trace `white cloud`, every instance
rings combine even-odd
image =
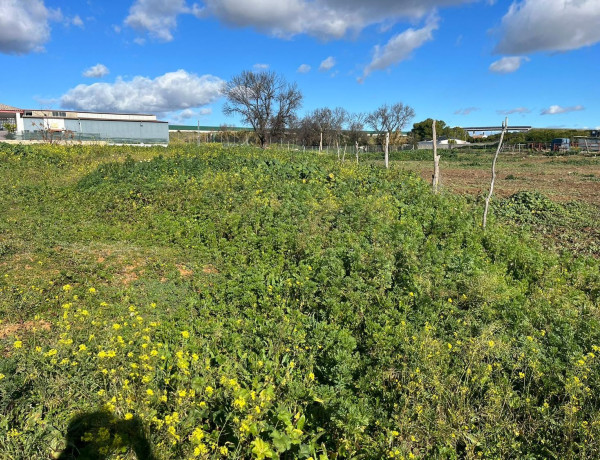
[[[529,61],[529,58],[520,56],[508,56],[500,59],[494,62],[489,66],[489,70],[494,73],[503,74],[513,73],[520,68],[522,63]]]
[[[540,51],[566,51],[592,45],[600,41],[600,6],[598,0],[523,0],[512,3],[508,11],[502,20],[501,30],[502,36],[494,51],[501,54],[522,54]]]
[[[198,120],[206,117],[212,114],[212,108],[208,107],[196,111],[192,109],[185,109],[179,112],[167,114],[167,118],[176,122],[181,123],[186,121],[192,119]]]
[[[119,77],[114,83],[96,83],[89,85],[82,84],[71,89],[61,97],[61,107],[79,110],[121,112],[136,112],[163,113],[203,106],[211,103],[220,97],[224,82],[220,78],[210,75],[199,76],[189,73],[184,70],[177,70],[152,79],[136,75],[131,81],[126,81]]]
[[[517,107],[517,108],[505,110],[497,110],[496,112],[501,115],[522,114],[532,113],[531,112],[531,110],[525,107]]]
[[[359,32],[366,27],[375,24],[385,29],[390,27],[401,19],[415,20],[424,17],[436,8],[474,2],[478,0],[372,0],[368,2],[361,0],[205,0],[202,6],[194,3],[190,7],[185,0],[135,0],[125,23],[138,31],[147,32],[164,41],[170,41],[177,24],[177,15],[190,14],[200,17],[212,16],[229,25],[237,27],[251,27],[269,35],[288,38],[300,34],[306,34],[324,39],[341,38],[351,32]]]
[[[172,32],[176,27],[177,23],[177,15],[190,12],[185,3],[185,0],[136,0],[129,10],[129,14],[125,20],[125,24],[140,32],[147,32],[153,37],[163,41],[170,41],[173,39]]]
[[[436,8],[473,2],[477,0],[372,0],[368,2],[361,0],[262,0],[258,1],[238,0],[204,0],[207,12],[228,24],[240,27],[251,27],[274,36],[288,37],[300,34],[307,34],[325,39],[340,38],[351,32],[358,32],[370,25],[378,24],[384,27],[389,27],[401,19],[420,19]]]
[[[321,62],[321,63],[319,67],[319,71],[327,71],[331,69],[336,65],[336,61],[334,57],[330,56]]]
[[[541,115],[553,115],[585,110],[585,107],[581,105],[572,106],[568,107],[564,107],[557,105],[553,105],[548,108],[541,111]]]
[[[300,73],[305,74],[311,71],[311,66],[307,64],[302,64],[298,67],[297,72]]]
[[[465,116],[471,114],[472,112],[480,110],[478,107],[469,107],[462,109],[462,108],[455,111],[454,114],[457,115],[463,115]]]
[[[414,50],[420,47],[425,43],[433,39],[433,31],[437,29],[439,20],[437,16],[433,15],[428,18],[424,27],[420,29],[416,29],[410,28],[403,32],[391,38],[385,46],[381,47],[379,45],[375,46],[372,61],[364,70],[363,74],[363,78],[367,76],[375,70],[382,70],[409,58]]]
[[[87,78],[101,78],[109,74],[109,69],[104,65],[100,63],[96,65],[89,68],[84,71],[82,75]]]
[[[73,17],[70,22],[75,26],[82,28],[84,27],[84,23],[82,19],[81,19],[79,15],[77,15]]]
[[[269,64],[259,63],[255,64],[254,63],[253,69],[256,71],[261,71],[269,69]]]
[[[180,119],[187,119],[192,118],[195,114],[195,112],[191,109],[186,109],[180,112]]]
[[[50,36],[50,28],[49,23],[51,12],[45,6],[43,0],[0,0],[0,53],[13,54],[25,54],[34,51],[39,51],[43,50],[43,46],[48,40]]]

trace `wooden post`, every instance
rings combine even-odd
[[[389,132],[386,133],[385,142],[385,148],[384,152],[385,158],[385,167],[388,168],[389,168],[389,144],[390,136]]]
[[[323,148],[323,133],[321,130],[320,135],[319,153],[320,152],[322,152]]]
[[[357,165],[359,162],[359,150],[358,141],[355,141],[356,158]]]
[[[433,189],[434,193],[438,194],[439,180],[439,165],[440,155],[437,154],[437,143],[436,124],[436,120],[433,120],[432,126],[433,134],[432,144],[433,144],[434,169],[433,180]]]
[[[489,208],[489,204],[493,193],[495,180],[496,176],[496,172],[495,168],[498,156],[502,146],[504,136],[508,128],[508,117],[506,117],[504,122],[502,131],[498,147],[492,163],[492,178],[489,193],[485,201],[485,207],[482,226],[485,230],[487,222],[487,216]]]

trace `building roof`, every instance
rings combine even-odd
[[[5,112],[22,112],[23,110],[18,108],[7,105],[0,103],[0,111]]]

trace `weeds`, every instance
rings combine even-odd
[[[498,206],[486,233],[479,228],[481,211],[477,204],[450,194],[431,195],[428,185],[413,174],[366,165],[342,164],[322,156],[215,146],[160,149],[40,146],[23,153],[0,151],[0,175],[17,180],[0,191],[0,329],[8,332],[0,336],[0,452],[7,458],[74,457],[74,448],[113,458],[134,458],[136,450],[158,458],[598,458],[600,454],[599,261],[546,250],[538,240],[510,222],[530,223],[585,211],[553,203],[538,195],[520,195]]]

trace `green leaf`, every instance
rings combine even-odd
[[[292,444],[291,439],[285,434],[278,431],[273,431],[272,435],[273,443],[278,452],[284,452],[290,449]]]
[[[303,429],[305,422],[306,419],[304,415],[302,415],[299,419],[297,423],[297,427],[299,430],[303,430]]]

